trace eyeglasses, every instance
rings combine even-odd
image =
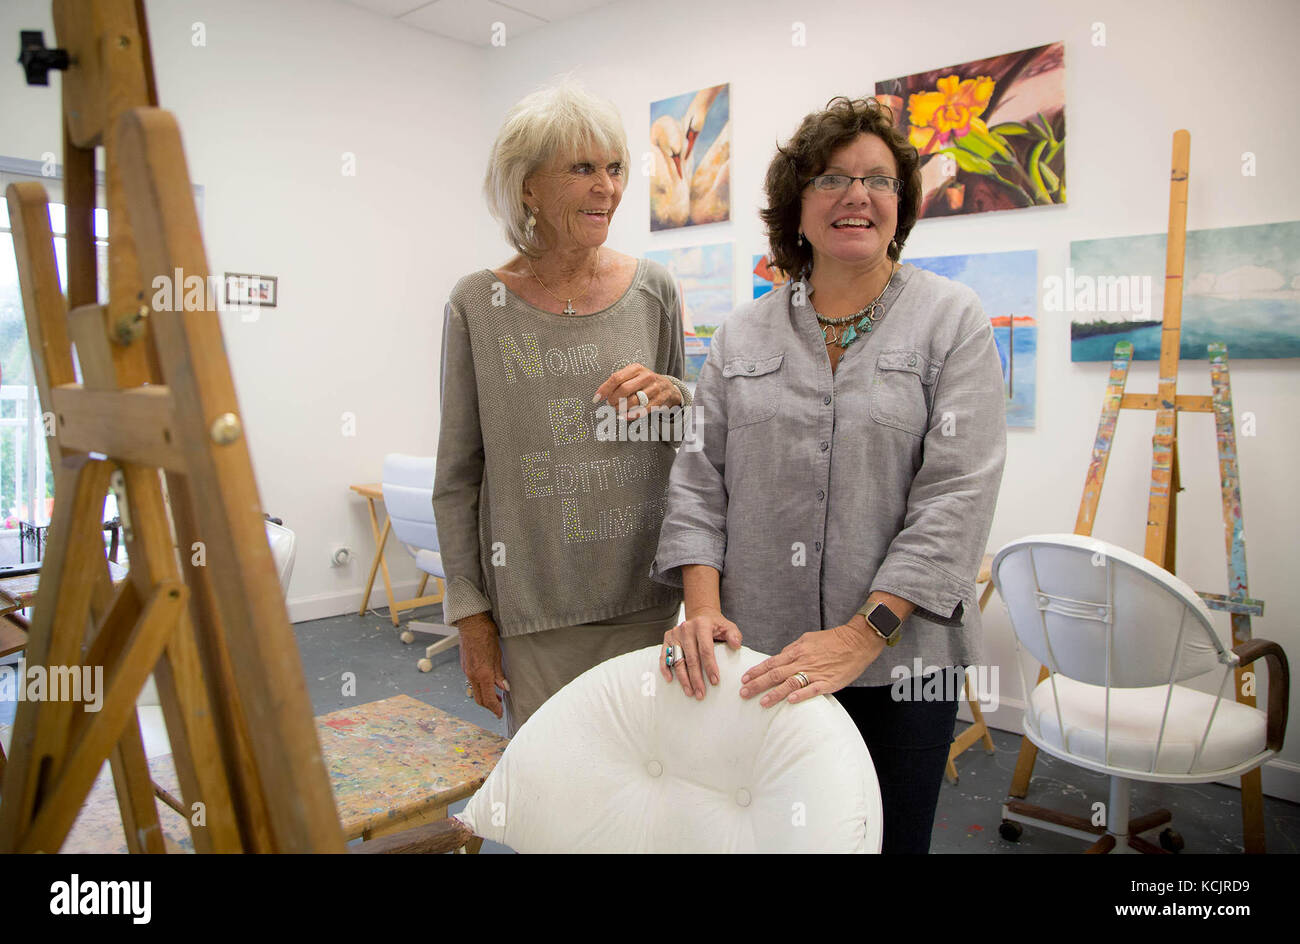
[[[824,174],[812,178],[807,182],[820,192],[837,192],[847,190],[854,181],[862,181],[867,189],[873,193],[897,195],[901,193],[903,183],[900,179],[883,175],[871,175],[859,177],[839,174]]]

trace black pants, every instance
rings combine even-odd
[[[881,789],[884,820],[882,850],[883,854],[928,854],[941,784],[954,730],[958,703],[955,697],[941,700],[898,699],[893,685],[841,689],[834,695],[855,722],[870,752]],[[909,679],[902,690],[910,695],[917,690]],[[920,686],[933,679],[928,675]]]

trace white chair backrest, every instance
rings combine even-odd
[[[435,458],[392,453],[385,456],[382,486],[386,510],[395,536],[414,555],[414,549],[439,550],[432,500],[435,472]]]
[[[502,843],[518,852],[665,853],[744,853],[879,852],[883,826],[881,795],[872,759],[855,724],[838,701],[826,696],[767,708],[738,696],[741,674],[768,658],[760,652],[715,646],[721,684],[699,701],[658,677],[658,645],[617,656],[585,672],[544,703],[517,732],[489,777],[458,816],[479,836]]]
[[[296,534],[291,530],[269,520],[265,522],[267,535],[283,594],[287,596],[289,584],[296,557]]]
[[[1098,539],[1072,534],[1046,534],[1026,537],[1003,546],[994,557],[991,577],[1002,598],[1019,641],[1043,666],[1086,684],[1126,688],[1166,685],[1198,676],[1233,661],[1214,630],[1208,607],[1186,583],[1136,554]]]

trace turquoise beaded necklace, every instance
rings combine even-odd
[[[837,318],[827,318],[816,312],[817,319],[821,326],[825,344],[837,344],[843,351],[861,336],[870,333],[876,324],[884,315],[879,306],[881,299],[892,283],[892,278],[899,268],[896,263],[889,279],[879,295],[863,309],[853,314]]]

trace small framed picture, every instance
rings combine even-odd
[[[276,307],[278,299],[277,277],[272,276],[236,273],[225,273],[226,297],[226,304],[236,306]]]

